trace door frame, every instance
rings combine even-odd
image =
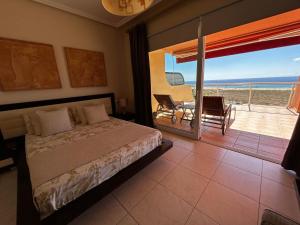
[[[202,112],[203,94],[204,80],[205,60],[205,38],[202,34],[202,19],[200,16],[199,20],[198,31],[198,37],[197,62],[196,89],[195,110],[195,125],[196,129],[193,133],[194,137],[193,138],[197,140],[201,139],[202,131],[202,127],[201,123],[202,117]]]
[[[198,41],[197,59],[196,80],[196,90],[195,107],[195,111],[194,128],[191,132],[175,128],[162,125],[157,125],[158,128],[162,130],[182,136],[190,138],[197,140],[201,139],[202,129],[201,130],[202,105],[204,81],[204,77],[205,55],[205,36],[203,36],[202,27],[202,17],[199,17],[199,22],[197,31]]]

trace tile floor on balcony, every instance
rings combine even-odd
[[[182,115],[182,111],[181,113],[180,111],[176,113],[176,118],[177,118],[175,123],[172,123],[170,118],[162,116],[157,117],[159,118],[154,119],[154,124],[159,128],[173,128],[179,130],[183,130],[188,132],[192,132],[192,128],[189,121],[184,121],[186,120],[181,121],[180,119]]]
[[[179,137],[168,133],[163,133],[164,137],[171,139],[175,145],[168,151],[126,182],[74,220],[71,225],[153,225],[256,225],[260,223],[260,219],[264,209],[267,208],[300,222],[300,213],[295,190],[293,186],[294,176],[282,169],[279,165],[212,145]],[[17,191],[16,176],[16,171],[0,174],[0,208],[1,224],[12,225],[16,223],[16,195]]]
[[[237,110],[235,120],[232,122],[224,137],[221,133],[219,129],[204,127],[204,131],[202,137],[203,141],[231,148],[255,156],[272,160],[276,162],[281,162],[285,152],[294,128],[298,116],[284,107],[251,105],[251,111],[248,110],[248,106],[235,106]]]
[[[249,111],[247,105],[236,105],[236,115],[225,135],[223,136],[220,129],[203,126],[203,132],[202,139],[203,141],[228,148],[232,148],[238,151],[248,154],[277,162],[281,162],[293,130],[298,116],[284,107],[251,105],[251,111]],[[170,119],[160,118],[155,120],[155,124],[162,126],[166,126],[187,131],[193,131],[187,121],[180,123],[180,119],[177,120],[176,124],[171,124]],[[179,112],[178,119],[181,116]]]

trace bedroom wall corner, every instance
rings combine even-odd
[[[122,45],[124,49],[123,48],[124,56],[124,68],[123,70],[126,75],[127,82],[126,83],[127,89],[128,107],[128,111],[131,112],[135,112],[134,93],[134,88],[132,70],[131,58],[130,47],[129,34],[127,33],[123,33],[123,41]]]

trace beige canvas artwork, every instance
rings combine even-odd
[[[61,88],[61,84],[54,53],[53,46],[46,44],[36,43],[3,38],[0,38],[0,89],[3,91],[32,90],[37,89],[48,89]]]
[[[107,86],[107,82],[105,64],[104,55],[102,52],[98,52],[86,50],[71,48],[65,48],[66,60],[67,60],[68,70],[71,86],[75,88],[82,87],[105,86]]]

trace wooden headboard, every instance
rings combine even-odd
[[[5,139],[24,135],[26,132],[25,126],[22,115],[27,112],[29,112],[38,109],[56,108],[64,105],[69,106],[67,105],[85,104],[89,102],[103,102],[105,105],[107,110],[110,115],[115,115],[116,111],[115,98],[114,93],[107,93],[103,94],[91,95],[56,99],[44,100],[35,101],[0,105],[0,128],[3,134]]]

